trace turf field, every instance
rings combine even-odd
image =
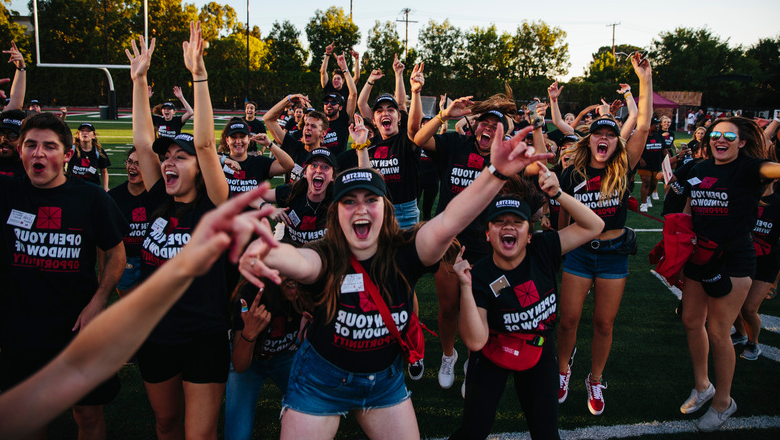
[[[595,417],[587,411],[584,381],[589,371],[592,309],[592,299],[587,300],[579,332],[578,353],[574,364],[569,398],[560,408],[560,426],[563,438],[606,438],[691,439],[698,436],[692,423],[704,410],[693,416],[682,415],[677,408],[688,397],[693,381],[684,330],[674,311],[679,299],[650,272],[646,256],[660,238],[661,222],[629,212],[628,225],[637,230],[639,253],[630,258],[630,275],[614,330],[613,348],[604,375],[609,387],[604,392],[607,407],[603,416]],[[706,438],[733,439],[780,438],[780,361],[780,298],[763,302],[761,313],[765,316],[761,342],[764,346],[764,355],[754,362],[737,358],[732,395],[740,407],[722,432],[710,434]],[[423,438],[445,438],[459,425],[463,402],[460,394],[466,350],[462,343],[455,344],[461,356],[456,369],[456,384],[449,390],[440,390],[436,376],[442,350],[438,341],[428,335],[425,375],[419,382],[408,381]],[[109,439],[150,439],[155,437],[154,419],[136,365],[121,369],[122,390],[118,398],[105,409]],[[110,171],[112,187],[123,181],[125,153],[132,143],[130,117],[123,117],[116,121],[100,121],[96,114],[84,114],[74,111],[68,115],[68,123],[74,128],[86,120],[96,125],[99,139],[109,153],[112,163]],[[255,438],[278,438],[281,393],[272,385],[266,385],[257,409]],[[511,384],[501,403],[493,429],[493,433],[504,433],[490,438],[522,438],[527,428]],[[417,285],[422,320],[436,331],[437,300],[432,276],[426,276]],[[76,439],[76,426],[67,412],[51,425],[50,439]],[[337,439],[357,439],[365,437],[351,416],[342,421]],[[658,201],[649,211],[649,215],[659,217],[662,203]],[[678,142],[686,142],[689,136],[679,133]],[[217,134],[224,124],[217,121]],[[190,121],[184,131],[192,131]],[[120,110],[120,117],[129,114]]]

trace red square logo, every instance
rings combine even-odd
[[[310,216],[303,216],[301,220],[300,228],[298,228],[302,231],[311,231],[316,229],[316,217]]]
[[[484,158],[478,154],[472,152],[469,156],[467,164],[468,167],[474,169],[480,169],[484,168]]]
[[[532,280],[519,285],[514,288],[514,291],[522,307],[527,307],[532,305],[539,301],[539,294],[535,285]]]
[[[36,222],[36,227],[39,229],[61,229],[61,208],[57,207],[39,207]]]
[[[143,222],[147,220],[146,214],[145,207],[140,207],[132,210],[131,214],[132,216],[132,221],[135,222]]]
[[[374,159],[387,159],[389,154],[389,147],[387,146],[379,146],[381,147],[377,147],[374,151]]]
[[[240,180],[244,180],[245,178],[246,172],[243,170],[239,171],[234,172],[233,177],[236,179]]]
[[[88,158],[84,157],[86,158],[81,158],[81,166],[85,167],[89,167],[90,166],[90,162]]]
[[[714,177],[705,177],[701,182],[699,185],[699,188],[704,189],[710,189],[716,183],[718,179]]]
[[[360,307],[362,311],[366,312],[370,312],[377,311],[378,309],[372,298],[370,294],[364,291],[360,293]]]
[[[588,181],[586,187],[587,185],[586,191],[591,191],[600,190],[601,182],[601,176],[596,176]]]

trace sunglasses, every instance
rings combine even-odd
[[[15,141],[19,139],[19,133],[17,133],[13,131],[3,131],[1,132],[0,133],[0,138],[4,138],[9,141],[11,142]]]
[[[712,131],[710,134],[710,139],[713,140],[718,140],[722,137],[724,137],[727,141],[731,142],[736,140],[737,138],[737,134],[733,132],[726,132]]]

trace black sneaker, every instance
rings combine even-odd
[[[424,371],[424,366],[423,359],[421,359],[414,363],[408,365],[408,372],[410,379],[417,381],[422,378]]]

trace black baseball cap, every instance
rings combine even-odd
[[[580,137],[574,134],[564,136],[561,140],[561,145],[562,145],[569,142],[578,142],[580,139]]]
[[[40,105],[39,101],[37,99],[34,99],[30,100],[30,105]]]
[[[174,109],[176,108],[174,104],[169,102],[167,102],[162,104],[162,108],[169,108]]]
[[[78,131],[82,130],[83,129],[87,129],[94,132],[96,130],[93,124],[89,123],[83,123],[78,127]]]
[[[351,169],[340,174],[336,177],[334,187],[334,201],[336,202],[349,192],[356,189],[365,189],[370,191],[377,195],[386,196],[386,187],[383,176],[372,169],[364,168],[358,169]]]
[[[23,121],[26,116],[26,114],[23,110],[15,109],[14,110],[10,110],[0,113],[0,129],[6,129],[14,132],[18,134]]]
[[[319,158],[324,160],[328,162],[331,166],[336,167],[337,165],[333,154],[330,150],[323,148],[318,148],[311,151],[306,158],[304,162],[306,164],[308,164],[315,159]]]
[[[508,123],[505,115],[501,111],[493,109],[495,110],[490,110],[481,114],[477,119],[478,122],[484,120],[489,116],[493,116],[498,118],[503,125],[505,133],[508,129]]]
[[[176,144],[183,150],[190,154],[195,155],[196,153],[193,135],[186,133],[181,133],[172,138],[162,136],[155,140],[152,146],[153,151],[159,155],[164,155],[171,144]]]
[[[230,136],[237,133],[242,133],[250,136],[250,131],[248,125],[238,118],[237,120],[233,120],[228,123],[226,132],[226,136]]]
[[[395,98],[390,94],[385,93],[379,96],[375,101],[372,107],[372,110],[375,111],[381,104],[385,103],[389,103],[393,107],[397,109],[399,108],[398,104]]]
[[[589,133],[594,133],[598,128],[606,127],[612,129],[620,137],[620,129],[618,125],[614,120],[610,118],[605,117],[603,118],[599,118],[592,122],[589,129]]]
[[[326,95],[325,95],[323,99],[323,102],[332,101],[330,100],[335,101],[338,105],[342,106],[344,105],[344,101],[342,95],[338,93],[331,93]]]
[[[504,195],[496,198],[492,201],[488,209],[488,221],[490,222],[501,215],[508,213],[514,214],[525,220],[529,220],[531,217],[531,210],[528,204],[515,195]]]

